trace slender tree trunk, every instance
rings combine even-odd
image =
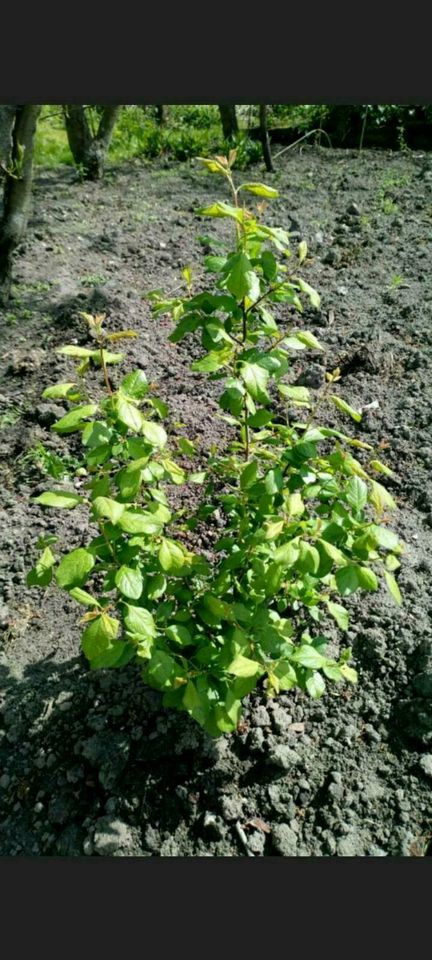
[[[235,105],[231,104],[218,104],[221,118],[224,139],[228,140],[232,139],[238,132],[238,125]]]
[[[159,124],[162,125],[166,124],[168,117],[168,109],[166,105],[162,105],[158,104],[156,107],[156,118]]]
[[[112,105],[103,106],[101,117],[96,135],[93,136],[89,125],[84,106],[76,105],[64,105],[65,124],[69,143],[75,164],[82,169],[84,179],[95,180],[102,179],[107,152],[111,141],[114,128],[122,106]]]
[[[267,125],[267,104],[259,104],[259,117],[260,133],[263,150],[263,154],[266,168],[270,173],[274,171]]]
[[[12,145],[10,149],[5,139],[4,155],[8,162],[4,165],[5,180],[2,218],[0,224],[0,300],[7,301],[10,291],[13,253],[23,237],[26,229],[30,209],[34,142],[37,120],[41,109],[40,105],[18,105],[14,110],[12,133]],[[4,132],[11,128],[5,123],[2,128]],[[10,125],[10,113],[8,122]]]
[[[12,152],[12,134],[16,111],[16,106],[6,105],[0,105],[0,177],[6,173],[4,168],[8,168]]]

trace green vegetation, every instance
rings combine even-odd
[[[124,357],[107,349],[117,341],[135,336],[132,330],[106,334],[103,317],[84,314],[93,342],[89,348],[67,345],[58,351],[77,362],[73,379],[47,388],[43,397],[70,403],[70,411],[52,426],[57,435],[81,434],[83,452],[73,490],[60,486],[34,499],[45,508],[86,509],[89,522],[88,544],[59,557],[53,536],[38,540],[41,556],[27,578],[28,585],[46,587],[52,580],[87,610],[82,619],[82,648],[93,669],[122,666],[135,658],[142,667],[144,681],[162,692],[164,705],[186,711],[214,737],[238,728],[242,699],[260,683],[270,697],[297,686],[315,699],[324,693],[327,682],[357,681],[349,646],[335,659],[328,650],[330,622],[346,632],[350,614],[343,602],[356,591],[376,591],[382,578],[396,602],[402,601],[394,574],[403,548],[386,524],[386,514],[397,506],[388,490],[375,478],[392,473],[376,456],[372,446],[340,431],[317,424],[317,413],[329,403],[357,423],[362,415],[339,394],[340,370],[330,371],[317,401],[307,389],[284,380],[298,351],[323,349],[314,334],[298,323],[304,301],[317,310],[320,296],[302,275],[307,266],[307,246],[303,240],[292,253],[289,234],[281,228],[266,226],[260,219],[264,203],[278,195],[274,187],[255,182],[234,183],[232,170],[236,149],[227,156],[201,160],[207,170],[225,180],[231,197],[196,211],[202,216],[224,219],[233,226],[233,241],[204,257],[208,287],[196,294],[191,269],[183,269],[184,295],[171,297],[158,290],[150,293],[155,317],[168,312],[177,324],[170,336],[172,344],[197,331],[205,354],[191,365],[193,370],[221,382],[220,414],[236,434],[226,451],[212,450],[204,471],[184,466],[195,458],[195,444],[183,436],[170,443],[161,420],[168,416],[166,405],[153,394],[141,369],[125,375],[114,390],[109,369]],[[196,512],[170,509],[167,487],[186,483],[202,485],[204,496]],[[189,548],[198,524],[210,523],[217,512],[223,523],[210,561]],[[101,370],[106,396],[96,400],[87,392],[86,373],[95,365]],[[289,327],[281,329],[271,311],[274,304],[286,308]],[[254,210],[245,207],[245,194],[257,198]],[[100,529],[94,537],[89,524]]]

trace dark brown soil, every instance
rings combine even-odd
[[[85,517],[42,510],[29,499],[53,483],[38,471],[30,452],[38,440],[56,450],[65,447],[48,429],[58,412],[40,399],[43,388],[66,374],[68,362],[52,353],[56,345],[86,338],[80,310],[108,312],[114,327],[132,326],[141,332],[128,357],[128,367],[142,366],[170,404],[172,421],[180,421],[198,442],[203,460],[211,443],[224,443],[226,427],[216,416],[216,385],[189,371],[190,359],[201,351],[192,339],[177,347],[168,343],[169,320],[152,321],[143,293],[152,286],[170,290],[179,283],[181,266],[199,263],[203,248],[197,238],[227,229],[196,217],[195,208],[223,194],[221,184],[189,164],[135,164],[110,171],[102,184],[80,184],[70,168],[36,178],[33,220],[16,261],[14,297],[1,319],[3,354],[0,389],[2,480],[0,709],[0,854],[22,855],[265,856],[423,856],[432,833],[432,631],[431,627],[432,465],[432,272],[432,162],[430,155],[340,151],[308,147],[277,160],[278,172],[271,179],[282,195],[268,210],[268,222],[290,228],[307,240],[312,257],[310,279],[322,295],[322,308],[305,319],[326,348],[324,357],[297,360],[292,372],[315,388],[326,370],[341,365],[345,396],[355,406],[372,405],[359,426],[359,435],[383,445],[383,455],[396,474],[390,485],[399,507],[395,523],[407,547],[399,580],[405,603],[400,610],[384,592],[353,600],[350,635],[360,676],[357,689],[334,688],[319,703],[291,693],[269,703],[256,694],[246,702],[243,731],[213,742],[188,718],[162,710],[158,695],[144,687],[136,671],[90,673],[80,652],[77,605],[53,590],[45,593],[25,587],[25,574],[35,558],[35,541],[41,532],[59,532],[70,546],[86,542]],[[258,168],[249,178],[264,176]]]

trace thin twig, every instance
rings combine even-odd
[[[368,113],[369,107],[369,105],[366,105],[363,121],[360,139],[359,146],[359,152],[362,150],[365,131]]]
[[[314,133],[323,133],[327,137],[330,147],[332,147],[331,141],[329,136],[326,131],[321,128],[315,128],[305,134],[297,140],[287,146],[273,156],[274,161],[284,153],[295,146],[303,140],[310,136]]]

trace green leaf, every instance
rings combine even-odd
[[[299,516],[303,514],[305,510],[305,505],[302,498],[300,493],[297,491],[286,496],[286,508],[287,512],[290,517]]]
[[[301,291],[307,294],[311,304],[315,309],[319,309],[321,300],[319,295],[316,290],[312,287],[305,281],[301,278],[295,277],[295,281],[299,286]]]
[[[399,587],[395,578],[389,571],[385,570],[384,573],[387,586],[389,591],[397,603],[400,605],[402,604],[402,598]]]
[[[143,420],[141,426],[141,431],[147,440],[154,446],[158,448],[162,448],[166,445],[168,437],[165,430],[161,425],[151,421]]]
[[[242,184],[238,187],[238,190],[244,190],[252,194],[268,198],[274,198],[280,195],[279,194],[278,191],[274,188],[262,183],[258,182],[250,182]]]
[[[165,460],[161,460],[161,464],[170,479],[174,484],[179,485],[183,484],[185,480],[185,471],[180,467],[173,461],[168,459],[163,459]]]
[[[94,351],[75,345],[67,345],[56,350],[57,353],[68,356],[72,357],[81,358],[91,358]]]
[[[345,663],[340,665],[340,671],[345,680],[351,683],[355,684],[358,679],[358,675],[356,670]]]
[[[273,561],[283,567],[290,567],[296,562],[299,556],[299,543],[286,543],[278,547],[273,555]]]
[[[400,563],[395,555],[391,554],[388,554],[385,561],[387,570],[394,571],[400,568]]]
[[[385,487],[375,481],[371,481],[371,491],[369,495],[369,501],[374,507],[378,515],[380,515],[384,512],[386,508],[391,509],[396,509],[396,504],[391,494],[387,491]]]
[[[81,429],[84,425],[83,421],[87,418],[93,416],[96,412],[98,408],[96,404],[87,404],[75,408],[55,423],[53,424],[51,429],[60,434],[67,434]]]
[[[378,545],[388,550],[394,550],[400,546],[397,535],[392,531],[383,526],[373,525],[371,531]]]
[[[106,518],[114,524],[116,524],[125,511],[125,506],[122,504],[110,498],[100,496],[102,497],[96,497],[92,504],[97,517],[101,517]]]
[[[43,391],[42,396],[43,399],[54,399],[63,398],[67,397],[68,393],[72,388],[79,389],[75,383],[69,383],[60,383],[47,388]]]
[[[63,491],[47,491],[32,500],[34,502],[46,506],[65,509],[73,509],[78,504],[83,502],[83,497],[71,492]]]
[[[191,482],[197,484],[203,484],[205,481],[206,477],[206,473],[204,472],[197,472],[189,474],[188,479]]]
[[[309,391],[306,387],[298,386],[287,386],[289,385],[278,383],[278,389],[282,396],[286,397],[294,402],[304,405],[309,403],[310,399],[310,395]]]
[[[215,372],[228,364],[233,356],[233,350],[229,345],[228,347],[217,351],[210,352],[199,360],[195,361],[191,364],[191,370],[194,372],[211,373]]]
[[[250,677],[261,674],[264,672],[262,665],[258,662],[247,658],[240,654],[238,654],[226,669],[226,672],[234,675],[238,677]]]
[[[269,678],[271,685],[275,687],[277,691],[282,690],[288,690],[297,685],[297,677],[295,669],[290,662],[282,660],[275,665],[272,665],[271,670],[269,666]]]
[[[276,259],[271,251],[264,250],[261,256],[261,263],[263,270],[264,275],[267,281],[271,282],[275,280],[277,276],[278,269],[278,265]],[[264,320],[266,319],[264,315]]]
[[[305,644],[293,652],[291,659],[296,663],[309,669],[319,669],[326,663],[326,659],[315,647]]]
[[[95,563],[95,559],[89,551],[83,548],[78,548],[63,557],[56,571],[56,580],[59,587],[66,588],[81,586],[85,583]]]
[[[298,245],[297,250],[297,255],[300,264],[303,263],[307,256],[308,249],[306,241],[302,240]]]
[[[212,159],[200,157],[196,157],[196,159],[206,166],[206,167],[210,172],[220,174],[226,177],[227,173],[227,168],[216,159],[217,158]]]
[[[55,562],[55,558],[49,547],[47,546],[34,566],[27,575],[26,579],[27,587],[36,586],[45,587],[52,581],[52,568]]]
[[[100,607],[100,602],[88,592],[79,587],[74,587],[69,592],[71,597],[80,603],[86,606],[95,607]]]
[[[140,570],[123,565],[122,565],[117,572],[115,578],[115,584],[122,595],[130,599],[139,599],[142,593],[143,587],[143,578]]]
[[[244,363],[241,368],[240,375],[244,382],[249,393],[254,399],[261,403],[267,403],[270,399],[266,389],[269,378],[269,373],[265,368],[255,363]]]
[[[141,413],[137,407],[132,403],[120,392],[113,397],[113,404],[118,420],[130,429],[136,432],[140,431],[143,424],[143,418]]]
[[[150,513],[138,509],[134,510],[126,510],[118,520],[118,524],[125,532],[135,534],[158,534],[162,527],[162,523]]]
[[[158,554],[158,559],[161,566],[165,572],[174,573],[179,572],[185,564],[185,556],[179,545],[172,540],[168,539],[163,539]]]
[[[378,581],[376,576],[374,572],[369,567],[359,566],[358,569],[358,573],[359,583],[361,588],[367,590],[378,590]]]
[[[244,253],[238,253],[229,258],[227,262],[227,270],[224,282],[227,288],[238,300],[243,300],[246,296],[251,300],[256,300],[260,294],[260,288],[259,279],[253,268],[249,259]]]
[[[256,482],[258,474],[258,461],[252,461],[245,466],[242,471],[240,477],[240,486],[241,490],[246,490]]]
[[[266,523],[265,528],[265,540],[269,541],[273,540],[280,536],[284,528],[285,522],[283,519],[277,521]]]
[[[242,223],[244,217],[243,213],[240,208],[235,207],[224,202],[218,202],[206,207],[197,209],[196,213],[203,216],[218,217],[229,217]]]
[[[87,658],[91,661],[107,652],[113,645],[118,633],[120,624],[118,620],[112,618],[103,612],[101,615],[93,619],[83,633],[81,639],[82,648]]]
[[[355,512],[361,511],[367,503],[368,493],[367,484],[360,478],[354,475],[348,482],[345,489],[346,498],[349,504]]]
[[[224,268],[226,264],[226,257],[222,256],[215,255],[211,255],[204,258],[204,262],[206,269],[210,272],[216,273],[220,273]]]
[[[223,410],[229,410],[234,416],[238,417],[242,414],[244,401],[245,389],[243,384],[240,380],[233,378],[229,378],[226,382],[224,390],[219,399],[219,404]]]
[[[182,318],[168,338],[170,342],[176,343],[183,339],[186,334],[195,331],[203,322],[201,314],[197,313],[188,313]]]
[[[135,636],[145,639],[151,639],[155,638],[157,634],[157,630],[154,619],[151,613],[143,607],[127,604],[125,606],[124,622],[127,631]]]
[[[353,408],[344,400],[338,396],[332,395],[330,399],[341,412],[348,414],[351,418],[357,422],[361,421],[362,417],[361,413],[357,411]]]
[[[296,561],[296,566],[301,572],[313,574],[318,571],[320,563],[320,556],[318,550],[312,545],[306,541],[302,540],[299,543],[299,555]]]
[[[302,331],[297,331],[294,335],[300,342],[311,349],[322,350],[324,349],[317,339],[314,334],[308,331]]]
[[[171,624],[165,629],[165,633],[169,639],[178,644],[185,646],[190,645],[192,640],[190,632],[186,627],[181,624]]]
[[[383,474],[387,476],[393,476],[393,471],[380,461],[378,460],[370,460],[369,466],[377,472]]]
[[[342,605],[329,601],[328,600],[327,605],[328,611],[335,620],[340,629],[345,631],[348,630],[349,624],[349,616],[348,612]]]
[[[132,398],[138,400],[142,399],[147,394],[149,387],[145,373],[140,369],[126,375],[121,382],[121,389],[123,393]]]
[[[194,443],[188,439],[184,437],[177,438],[177,443],[181,451],[185,456],[189,456],[194,454],[196,449]]]
[[[161,650],[157,650],[151,658],[144,672],[145,678],[150,684],[158,689],[166,689],[171,687],[173,681],[176,677],[181,672],[176,663],[173,657]]]
[[[317,699],[321,697],[325,691],[325,682],[323,678],[320,673],[314,672],[311,677],[306,680],[306,688],[309,694],[313,699]]]
[[[106,350],[102,350],[104,362],[107,365],[120,363],[124,358],[125,355],[122,353],[112,353]],[[92,352],[91,359],[99,365],[101,365],[101,352],[99,349]]]
[[[359,573],[359,568],[355,565],[346,565],[336,571],[335,578],[338,591],[342,596],[348,596],[357,590],[360,586]]]

